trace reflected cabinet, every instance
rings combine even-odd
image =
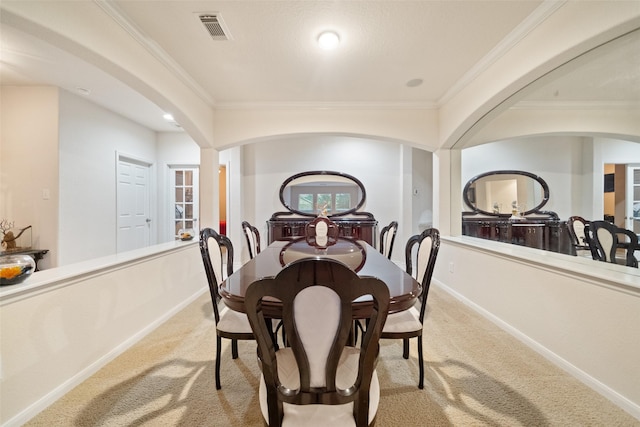
[[[462,225],[462,234],[467,236],[480,238],[556,252],[575,255],[571,242],[566,221],[552,220],[538,220],[514,221],[486,218],[463,218]]]
[[[562,253],[571,254],[573,250],[566,221],[561,221],[555,212],[541,210],[549,199],[549,187],[541,177],[525,171],[506,170],[486,172],[471,179],[464,187],[463,196],[465,204],[471,208],[472,212],[463,212],[462,225],[462,235],[492,240]]]

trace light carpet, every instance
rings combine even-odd
[[[382,340],[378,369],[382,393],[376,426],[640,426],[639,421],[458,301],[438,287],[432,287],[429,299],[428,318],[425,324],[424,344],[426,365],[424,391],[417,388],[417,349],[413,339],[410,360],[403,359],[401,341]],[[259,377],[255,342],[239,341],[240,359],[232,360],[229,340],[223,339],[222,364],[222,390],[216,391],[214,378],[215,332],[211,304],[207,293],[26,424],[34,426],[263,426],[257,392]]]

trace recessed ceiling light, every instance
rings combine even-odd
[[[167,113],[163,115],[163,118],[168,121],[175,121],[173,116],[171,114]]]
[[[332,50],[336,48],[340,43],[340,39],[339,35],[335,32],[331,31],[325,31],[318,36],[318,43],[320,48],[324,50]]]
[[[406,84],[407,87],[415,87],[419,86],[423,83],[423,79],[422,79],[416,78],[418,79],[413,79],[408,81]]]

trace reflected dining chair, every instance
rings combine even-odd
[[[244,221],[241,223],[247,242],[249,255],[251,259],[261,252],[260,239],[260,234],[257,228],[246,221]]]
[[[567,221],[568,230],[571,241],[571,245],[574,249],[577,255],[585,254],[585,250],[591,257],[591,249],[589,245],[589,241],[584,230],[590,222],[579,216],[570,216]]]
[[[409,339],[417,338],[419,370],[419,388],[424,389],[424,370],[422,334],[427,304],[427,298],[440,244],[439,230],[433,228],[425,229],[421,234],[412,236],[407,242],[405,250],[406,266],[406,272],[422,284],[422,292],[419,298],[419,309],[415,306],[408,310],[388,315],[382,333],[381,339],[403,339],[403,355],[404,359],[409,359]]]
[[[380,399],[380,387],[375,369],[379,348],[380,333],[388,312],[389,292],[387,285],[379,279],[370,277],[362,278],[339,261],[328,259],[302,259],[288,264],[276,277],[259,280],[249,286],[245,295],[245,307],[258,344],[258,354],[262,372],[259,389],[260,406],[264,420],[271,427],[284,425],[297,426],[366,426],[374,423]],[[352,323],[352,301],[369,294],[373,301],[365,336],[359,348],[348,345]],[[271,303],[274,298],[282,302],[282,316],[289,339],[290,346],[276,350],[268,326],[268,321],[263,312],[263,298]]]
[[[592,250],[593,259],[595,260],[617,264],[621,264],[632,267],[638,267],[638,261],[635,257],[635,251],[640,249],[637,235],[631,231],[623,228],[620,228],[609,222],[600,220],[590,222],[587,229],[587,237]],[[622,262],[618,262],[618,254],[619,250],[621,253]]]
[[[305,227],[305,234],[307,242],[311,245],[323,247],[334,244],[338,237],[339,233],[339,228],[335,222],[324,216],[318,216],[307,224]]]
[[[387,257],[389,260],[391,257],[396,234],[397,232],[398,224],[396,221],[392,221],[390,224],[382,228],[380,235],[380,253]]]
[[[226,263],[226,276],[233,274],[233,247],[231,241],[225,236],[219,234],[211,228],[203,228],[200,233],[200,250],[209,287],[216,327],[216,352],[215,371],[216,389],[221,389],[220,372],[222,338],[231,339],[233,360],[238,358],[238,340],[254,340],[254,336],[247,318],[245,314],[231,310],[225,307],[220,311],[218,306],[221,298],[218,291],[218,286],[225,276],[223,274],[223,267]]]

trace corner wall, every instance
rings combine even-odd
[[[52,87],[32,87],[2,86],[0,94],[0,218],[15,222],[15,226],[32,226],[33,247],[51,251],[39,263],[39,268],[44,269],[58,264],[58,207],[59,187],[58,150],[59,120],[59,89]]]

